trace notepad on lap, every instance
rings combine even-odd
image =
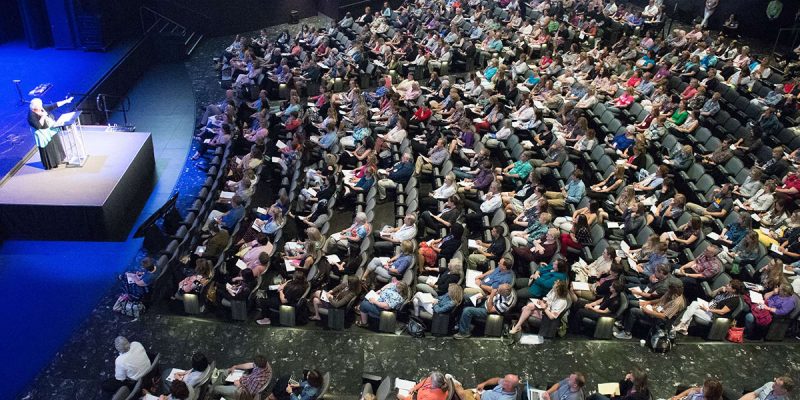
[[[395,378],[395,386],[398,390],[398,396],[407,397],[410,393],[410,392],[416,384],[414,381],[405,380],[400,378]]]
[[[466,274],[466,286],[472,288],[481,288],[475,283],[475,279],[479,277],[481,273],[477,270],[467,269]]]
[[[572,286],[574,290],[579,291],[588,291],[590,290],[590,286],[588,283],[584,282],[572,282]]]
[[[610,229],[617,229],[621,227],[620,223],[609,221],[607,223],[607,227]]]
[[[242,378],[245,372],[244,370],[235,369],[234,371],[229,374],[226,378],[226,382],[231,382],[231,383],[237,380]]]
[[[372,290],[366,294],[365,297],[368,300],[372,300],[372,299],[376,300],[380,297],[379,296],[374,290]]]
[[[166,379],[167,382],[171,382],[175,379],[175,375],[178,373],[182,373],[187,371],[181,369],[173,368]]]
[[[609,396],[620,396],[620,388],[619,383],[615,382],[605,383],[598,384],[598,393]]]
[[[335,254],[331,254],[333,255],[327,255],[326,257],[327,261],[331,264],[335,264],[341,262],[341,259]]]
[[[715,241],[720,239],[720,235],[714,232],[711,232],[707,234],[706,237],[712,240],[716,240]]]
[[[436,285],[436,284],[438,280],[438,276],[428,276],[426,279],[426,284],[431,285]]]

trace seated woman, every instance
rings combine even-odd
[[[435,371],[418,383],[410,390],[409,395],[405,396],[399,394],[396,396],[398,400],[413,400],[417,399],[424,400],[445,400],[447,397],[447,378],[441,372]]]
[[[726,318],[730,318],[734,310],[739,306],[742,296],[748,292],[742,281],[734,279],[727,284],[713,291],[711,301],[697,300],[690,303],[678,321],[673,327],[673,331],[684,335],[688,335],[688,330],[695,317],[710,324],[715,316]]]
[[[457,283],[462,280],[464,274],[463,269],[462,260],[458,258],[451,258],[444,270],[437,269],[438,275],[421,274],[418,278],[416,288],[417,292],[424,292],[439,296],[447,293],[448,287],[451,284]],[[432,273],[433,268],[426,268],[426,272]]]
[[[285,375],[277,379],[272,393],[269,395],[268,400],[315,400],[321,392],[323,383],[323,376],[316,368],[308,371],[299,383],[295,384],[290,383],[291,375]]]
[[[162,379],[165,386],[171,381],[181,381],[190,387],[194,388],[199,383],[202,376],[205,371],[209,366],[209,362],[206,356],[200,352],[196,352],[192,354],[191,367],[189,370],[179,371],[172,373],[173,369],[169,368],[164,369],[165,373]],[[173,375],[167,375],[171,373]]]
[[[321,320],[319,312],[320,308],[340,308],[345,306],[354,298],[360,295],[361,289],[361,282],[356,276],[351,275],[330,291],[319,290],[313,293],[312,298],[313,315],[309,316],[309,320],[317,321]]]
[[[759,246],[758,235],[754,230],[750,230],[745,235],[743,239],[738,242],[734,247],[726,251],[721,252],[717,257],[725,264],[731,265],[730,272],[735,275],[741,272],[741,264],[749,264],[751,265],[757,261],[759,257]]]
[[[602,394],[596,393],[588,397],[588,400],[648,400],[652,398],[648,383],[648,377],[647,372],[635,366],[619,383],[619,395],[615,395],[610,397]]]
[[[563,232],[568,232],[572,231],[574,221],[576,221],[578,217],[582,215],[586,217],[587,226],[591,226],[596,222],[602,224],[601,210],[598,202],[593,200],[589,202],[588,206],[576,210],[571,217],[559,217],[554,220],[553,225],[558,228]]]
[[[621,280],[615,280],[610,283],[608,292],[600,296],[594,301],[584,304],[582,308],[578,308],[576,313],[570,315],[569,321],[573,331],[579,332],[583,332],[583,326],[582,319],[587,318],[596,321],[605,316],[613,316],[619,310],[620,304],[620,296],[624,295],[625,287]]]
[[[756,339],[760,336],[759,331],[768,326],[775,317],[785,316],[792,312],[796,305],[792,286],[788,283],[784,282],[779,286],[763,295],[764,303],[754,303],[748,293],[744,297],[745,301],[750,308],[750,312],[745,315],[745,334],[747,338]]]
[[[402,277],[405,272],[412,263],[414,255],[414,243],[410,240],[403,240],[400,246],[400,252],[396,255],[390,258],[386,257],[374,257],[370,263],[368,264],[361,277],[362,280],[366,280],[373,274],[379,283],[387,283],[394,277]]]
[[[141,301],[144,296],[150,291],[150,287],[157,277],[155,273],[157,268],[153,261],[150,257],[144,257],[138,266],[132,271],[119,276],[119,277],[124,283],[124,289],[131,301]]]
[[[540,263],[538,270],[533,273],[529,278],[528,283],[529,287],[520,289],[517,292],[518,298],[523,299],[531,298],[540,299],[546,295],[553,287],[557,281],[568,281],[567,268],[567,260],[560,256],[556,256],[551,264]]]
[[[696,400],[723,400],[723,388],[721,382],[715,378],[706,378],[702,387],[690,387],[684,390],[680,390],[686,386],[678,386],[675,396],[672,397],[668,400],[679,400],[683,399]]]
[[[293,242],[287,242],[285,246],[285,253],[282,258],[285,260],[289,260],[299,269],[306,271],[310,270],[311,266],[321,259],[323,251],[323,246],[325,239],[316,227],[310,227],[305,230],[306,239],[303,243]]]
[[[422,274],[438,271],[438,261],[441,259],[450,260],[455,254],[461,246],[464,232],[464,227],[459,223],[454,223],[451,226],[447,235],[442,238],[420,243],[417,257],[417,266]]]
[[[784,273],[784,264],[781,260],[773,258],[768,264],[759,269],[754,277],[754,281],[760,284],[764,287],[764,291],[771,291],[779,287],[784,283],[786,283],[786,277]]]
[[[210,260],[199,258],[196,261],[195,268],[187,271],[187,268],[179,269],[181,268],[175,268],[182,277],[177,286],[178,286],[177,292],[172,297],[173,299],[184,294],[199,294],[210,282],[214,266]]]
[[[430,314],[440,313],[441,314],[450,312],[461,304],[463,300],[463,288],[457,284],[453,283],[448,285],[447,290],[444,294],[437,295],[429,301],[425,298],[431,294],[421,291],[416,293],[412,299],[413,308],[413,312],[415,316],[419,317],[420,310],[424,310]]]
[[[230,124],[223,124],[221,128],[213,130],[215,133],[213,137],[204,139],[200,143],[196,152],[191,159],[196,160],[205,154],[209,149],[224,148],[230,141],[232,137],[232,132]]]
[[[269,236],[274,236],[278,230],[282,229],[285,224],[284,216],[282,210],[272,205],[267,212],[268,220],[256,219],[248,232],[242,239],[242,243],[252,241],[260,233]]]
[[[275,316],[281,305],[295,306],[305,293],[308,288],[309,284],[306,278],[306,273],[302,270],[298,269],[294,271],[291,279],[286,281],[279,285],[277,290],[268,291],[267,297],[260,305],[264,317],[255,321],[260,325],[270,325],[271,321],[270,316]]]
[[[667,221],[677,222],[685,211],[686,200],[686,196],[680,193],[671,198],[669,198],[658,204],[654,214],[649,212],[646,216],[647,224],[654,230],[660,232],[664,231],[668,226]]]
[[[449,172],[444,178],[442,186],[439,187],[431,191],[428,196],[421,199],[421,208],[427,210],[436,210],[440,201],[444,201],[453,196],[458,192],[458,186],[454,172]]]
[[[249,297],[251,292],[257,287],[257,281],[251,269],[247,268],[248,269],[241,270],[238,275],[234,277],[225,283],[217,282],[218,287],[217,288],[218,298],[221,301],[244,301]],[[223,296],[218,296],[220,292]]]
[[[662,158],[662,162],[677,171],[684,171],[690,167],[694,162],[694,151],[692,145],[686,145],[675,149],[669,155]]]
[[[350,201],[354,201],[357,194],[361,193],[365,194],[368,193],[376,181],[376,170],[372,168],[367,168],[364,170],[364,174],[356,183],[346,182],[342,199],[342,204],[346,204]]]
[[[566,280],[559,280],[554,282],[551,290],[541,299],[538,298],[527,304],[522,309],[521,314],[517,322],[511,329],[509,335],[515,335],[521,331],[523,324],[527,323],[529,316],[541,320],[546,316],[548,319],[555,320],[566,310],[569,304],[569,298],[570,294],[568,289]]]
[[[595,300],[602,297],[606,297],[610,295],[610,290],[612,283],[623,280],[624,269],[622,260],[613,256],[613,250],[611,250],[612,257],[609,269],[599,275],[594,282],[589,285],[589,290],[577,290],[571,289],[578,298],[577,301],[581,305]],[[622,291],[617,293],[623,294]]]
[[[626,168],[622,165],[617,165],[612,173],[607,176],[601,181],[591,186],[587,192],[587,194],[590,198],[601,199],[605,199],[611,194],[616,193],[619,187],[626,185]]]
[[[360,327],[367,327],[368,317],[379,318],[382,311],[392,311],[396,310],[408,299],[409,293],[408,286],[402,281],[388,283],[382,288],[376,292],[376,297],[365,298],[358,307],[360,314],[360,318],[356,321],[356,325]]]
[[[577,215],[577,218],[572,226],[570,231],[565,233],[561,233],[560,242],[561,240],[561,246],[560,250],[562,256],[566,257],[569,248],[577,249],[579,250],[584,247],[590,247],[593,243],[590,228],[586,214]]]
[[[339,164],[348,167],[355,167],[357,163],[367,161],[370,156],[375,156],[374,151],[375,146],[374,141],[369,135],[360,139],[355,146],[355,149],[351,151],[345,151],[340,156]]]
[[[694,216],[685,224],[679,226],[677,230],[671,234],[667,232],[661,234],[660,237],[661,242],[668,243],[668,248],[673,252],[672,256],[675,256],[685,248],[692,248],[702,232],[703,225],[701,217]]]

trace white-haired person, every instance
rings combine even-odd
[[[69,98],[55,103],[44,105],[41,99],[37,98],[32,99],[29,106],[28,123],[30,127],[34,130],[35,139],[39,152],[42,164],[45,170],[56,168],[65,160],[65,152],[58,135],[58,129],[55,128],[56,122],[50,111],[72,102],[73,98]]]
[[[151,365],[151,362],[142,344],[138,342],[131,342],[126,338],[122,336],[117,336],[114,341],[114,347],[119,354],[115,360],[115,369],[114,376],[105,380],[102,384],[103,391],[112,393],[117,391],[121,387],[126,386],[130,389],[133,388],[137,380],[143,377],[148,371]]]

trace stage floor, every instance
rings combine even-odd
[[[89,158],[83,167],[61,167],[44,171],[37,152],[0,187],[0,228],[5,237],[28,239],[87,240],[124,240],[133,221],[151,190],[154,171],[153,143],[149,132],[105,132],[105,127],[84,126],[84,141]]]
[[[126,55],[136,42],[132,40],[119,41],[106,52],[87,52],[79,50],[61,50],[52,48],[30,49],[23,40],[0,44],[0,77],[5,78],[0,83],[0,180],[10,172],[28,153],[36,145],[30,132],[26,120],[28,105],[19,105],[19,98],[12,80],[19,79],[24,98],[29,100],[28,91],[42,83],[52,83],[53,87],[41,97],[46,102],[53,102],[64,98],[71,93],[86,93],[117,63]],[[56,114],[67,110],[70,106],[66,106]]]

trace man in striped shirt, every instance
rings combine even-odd
[[[486,318],[490,314],[503,314],[509,310],[516,300],[516,294],[511,285],[506,283],[501,285],[496,289],[492,290],[488,297],[482,304],[480,303],[482,295],[478,294],[478,298],[475,302],[477,303],[475,307],[466,307],[463,311],[459,323],[459,332],[454,335],[454,339],[462,339],[470,337],[471,323],[474,318]]]
[[[256,355],[253,362],[244,363],[232,366],[226,371],[221,374],[219,379],[222,384],[218,384],[213,387],[213,393],[217,395],[215,398],[223,397],[229,400],[235,400],[241,398],[253,398],[265,387],[272,377],[272,370],[271,366],[265,357],[261,355]],[[235,370],[250,370],[250,372],[233,381],[233,385],[225,385],[226,377]]]

